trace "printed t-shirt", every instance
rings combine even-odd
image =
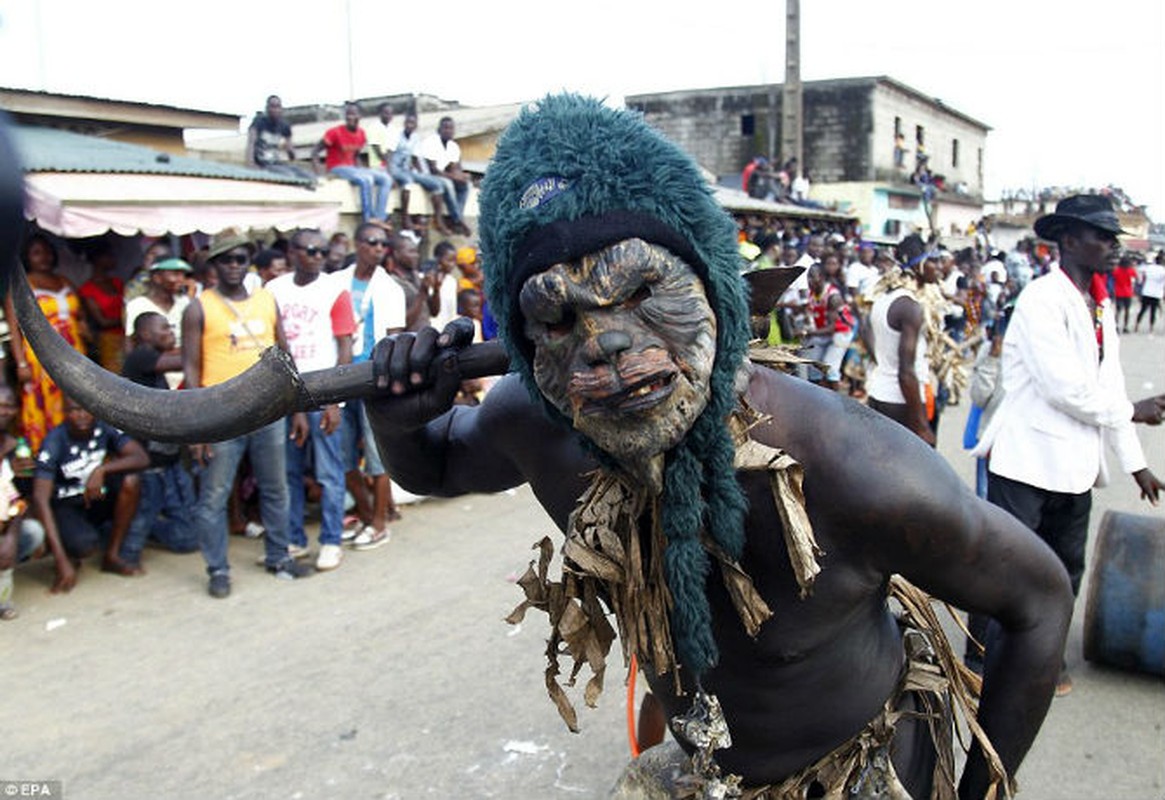
[[[266,287],[275,298],[290,352],[299,371],[309,371],[329,368],[338,364],[338,349],[336,337],[353,334],[356,328],[349,291],[331,274],[321,274],[312,282],[302,286],[295,283],[295,274],[289,273],[270,281]]]
[[[94,470],[103,463],[108,455],[118,453],[130,439],[128,435],[105,423],[97,421],[88,439],[75,439],[70,435],[67,424],[58,425],[46,435],[36,462],[35,478],[46,478],[54,483],[54,498],[59,499],[82,496],[88,479]]]

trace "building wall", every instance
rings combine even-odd
[[[712,90],[671,92],[662,94],[642,95],[625,99],[628,107],[642,112],[647,122],[693,157],[698,164],[718,176],[738,173],[754,156],[768,154],[768,98],[763,86]]]
[[[916,127],[921,125],[932,172],[944,175],[949,189],[965,182],[967,195],[982,196],[982,155],[986,142],[986,129],[933,100],[886,79],[862,78],[807,82],[803,89],[804,165],[814,184],[869,181],[906,182],[915,164]],[[780,140],[781,87],[753,86],[628,96],[627,105],[643,112],[648,122],[694,157],[700,165],[720,176],[738,173],[755,155],[769,155],[770,99],[774,104],[776,141]],[[894,154],[896,117],[906,137],[907,150],[902,169],[895,167]],[[958,141],[957,164],[953,150]]]
[[[872,84],[861,82],[822,82],[818,85],[806,84],[803,93],[803,149],[805,162],[802,166],[812,183],[828,183],[871,180],[873,176],[870,148],[871,136]]]
[[[916,158],[916,126],[923,126],[925,152],[929,158],[931,173],[945,175],[947,190],[953,190],[958,183],[965,183],[969,195],[981,197],[983,192],[982,159],[986,144],[985,130],[918,97],[903,91],[891,84],[879,83],[874,90],[872,127],[873,179],[884,180],[906,179],[914,169]],[[895,168],[894,157],[896,117],[906,140],[905,158],[902,168]],[[958,141],[958,158],[955,164],[953,142]]]

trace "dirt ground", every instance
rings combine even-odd
[[[347,556],[339,570],[297,582],[276,582],[253,563],[261,545],[241,538],[231,542],[235,592],[225,601],[207,597],[201,556],[147,552],[147,576],[129,580],[100,573],[89,563],[71,595],[50,596],[51,563],[23,565],[16,576],[17,621],[0,624],[6,735],[0,760],[0,780],[60,780],[69,800],[248,798],[601,798],[628,758],[623,672],[612,668],[597,710],[580,709],[581,734],[568,733],[543,690],[545,617],[533,614],[518,628],[501,620],[522,598],[514,580],[534,556],[531,545],[553,528],[526,487],[504,494],[425,502],[407,507],[390,546]],[[1082,591],[1067,655],[1077,686],[1069,697],[1057,700],[1019,778],[1023,799],[1116,798],[1159,800],[1165,796],[1165,683],[1157,677],[1111,670],[1081,660]],[[1165,338],[1141,335],[1123,340],[1131,396],[1165,391]],[[1094,493],[1093,534],[1106,508],[1162,517],[1138,499],[1133,481],[1118,476],[1116,485]],[[966,402],[945,417],[939,449],[966,481],[973,481],[971,461],[959,447]],[[1165,429],[1140,429],[1153,470],[1165,476]]]

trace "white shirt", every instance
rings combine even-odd
[[[364,126],[371,163],[375,166],[382,166],[378,162],[373,146],[379,146],[382,152],[387,153],[393,150],[398,141],[403,130],[403,125],[393,121],[387,126],[378,118]]]
[[[899,364],[898,351],[901,332],[892,328],[888,321],[888,310],[897,299],[910,294],[904,287],[882,295],[874,302],[868,319],[874,335],[876,354],[876,362],[867,382],[867,390],[871,398],[887,403],[902,404],[906,402],[899,380]],[[916,342],[914,370],[918,380],[920,399],[925,401],[925,387],[929,380],[929,367],[927,357],[927,334],[923,327]]]
[[[1161,299],[1165,294],[1165,265],[1154,263],[1147,263],[1142,267],[1141,276],[1143,282],[1141,293],[1142,297]]]
[[[360,356],[366,348],[364,338],[368,316],[372,314],[373,332],[377,340],[387,335],[389,330],[404,329],[406,322],[407,302],[404,289],[379,265],[371,274],[359,307],[353,306],[356,328],[353,338],[353,348],[354,358]],[[357,270],[354,264],[333,274],[346,289],[350,290]]]
[[[443,277],[438,289],[440,303],[438,312],[429,323],[440,332],[449,322],[458,317],[457,308],[458,280],[451,273]]]
[[[1058,269],[1033,281],[1019,296],[1005,336],[1002,359],[1003,400],[972,454],[980,458],[990,452],[990,472],[1049,491],[1079,494],[1108,481],[1103,445],[1113,448],[1122,470],[1131,474],[1147,466],[1132,420],[1133,407],[1126,393],[1112,302],[1108,298],[1099,306],[1104,343],[1104,359],[1100,360],[1093,320],[1083,296],[1063,271]]]
[[[871,265],[867,266],[860,261],[855,260],[848,265],[845,271],[845,282],[848,289],[852,292],[863,296],[867,294],[879,276],[877,269]]]
[[[437,172],[442,172],[450,163],[458,163],[462,160],[460,148],[455,140],[451,139],[443,144],[439,133],[434,133],[422,141],[418,154],[420,158],[433,161],[436,167]]]
[[[276,299],[289,350],[297,367],[301,372],[325,369],[337,365],[339,352],[335,336],[351,331],[335,332],[333,322],[333,308],[341,302],[349,306],[345,315],[350,312],[350,300],[346,286],[333,275],[322,273],[312,282],[302,286],[295,283],[295,273],[288,273],[271,280],[266,287]]]

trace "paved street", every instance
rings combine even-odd
[[[86,564],[77,589],[67,596],[49,596],[50,562],[24,566],[17,573],[16,598],[22,617],[0,625],[6,730],[0,779],[61,780],[70,800],[138,798],[516,798],[602,798],[628,757],[622,675],[613,667],[597,710],[580,709],[581,734],[568,733],[543,690],[545,618],[534,614],[515,629],[501,620],[522,598],[513,581],[534,555],[529,546],[553,529],[526,487],[511,493],[422,503],[408,507],[389,547],[349,555],[339,570],[298,583],[274,581],[254,564],[258,542],[233,540],[234,594],[223,602],[207,597],[201,557],[147,552],[148,575],[140,580],[111,577]],[[1081,659],[1082,598],[1072,628],[1068,659],[1077,687],[1069,697],[1055,700],[1043,732],[1018,777],[1024,799],[1102,798],[1165,799],[1165,683],[1155,678],[1092,666]],[[1165,335],[1125,337],[1125,365],[1133,398],[1165,391]],[[1165,515],[1138,500],[1134,482],[1121,476],[1114,486],[1095,492],[1094,533],[1105,509]],[[972,461],[959,449],[966,402],[948,411],[939,448],[965,480],[972,481]],[[1165,476],[1165,429],[1140,429],[1152,469]]]

